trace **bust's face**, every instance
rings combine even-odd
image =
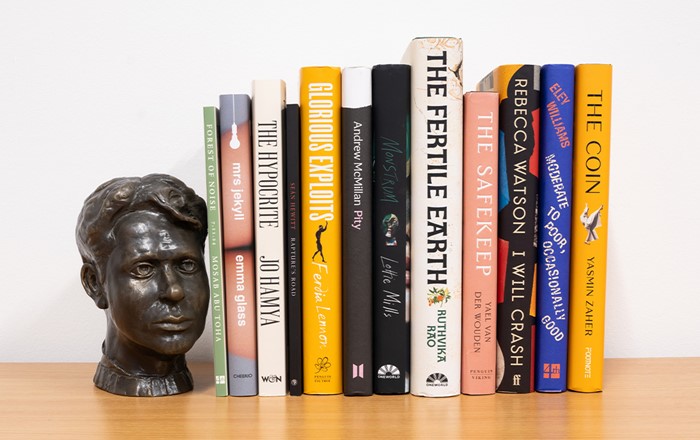
[[[208,278],[205,271],[203,252],[194,232],[171,223],[166,217],[158,213],[138,211],[122,217],[115,230],[116,246],[106,262],[105,292],[108,302],[107,312],[120,337],[128,339],[131,343],[157,353],[168,355],[184,354],[192,347],[204,329],[209,297]]]

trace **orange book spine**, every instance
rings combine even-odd
[[[340,148],[341,82],[341,69],[336,67],[305,67],[301,69],[300,88],[301,144],[301,168],[302,270],[304,394],[338,394],[343,392],[342,369],[342,272],[341,152]]]
[[[612,66],[604,64],[586,64],[575,67],[575,80],[574,144],[570,282],[569,343],[567,387],[573,391],[590,392],[602,391],[603,383],[604,337],[608,228],[609,208],[608,204],[609,192],[612,79]]]

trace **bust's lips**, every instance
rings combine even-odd
[[[153,325],[155,328],[167,331],[178,332],[187,330],[193,323],[194,321],[182,315],[177,316],[169,316],[163,319],[156,321]]]

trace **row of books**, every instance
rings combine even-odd
[[[498,67],[477,84],[475,91],[465,93],[462,84],[462,41],[457,38],[415,38],[399,64],[347,68],[303,67],[300,73],[300,104],[287,104],[284,80],[253,81],[252,95],[221,95],[218,108],[204,107],[204,121],[216,395],[395,394],[408,393],[423,396],[516,392],[601,391],[602,379],[607,232],[602,215],[608,199],[612,67],[608,65],[509,65]]]

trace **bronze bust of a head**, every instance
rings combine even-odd
[[[204,245],[207,233],[206,205],[203,199],[178,179],[168,175],[153,174],[142,177],[117,178],[100,185],[86,200],[77,221],[76,239],[83,262],[80,279],[86,292],[100,309],[105,309],[107,332],[102,348],[103,354],[94,377],[95,386],[112,393],[133,396],[161,396],[181,393],[192,390],[192,378],[185,362],[185,354],[203,333],[209,300],[209,287],[204,260]]]

